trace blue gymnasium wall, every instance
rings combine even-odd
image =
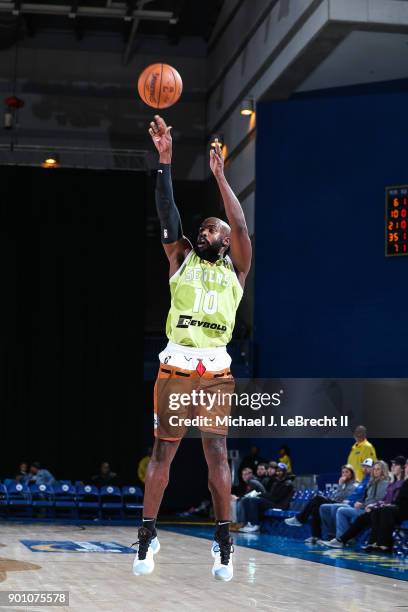
[[[350,88],[297,96],[287,101],[259,103],[257,112],[255,295],[255,316],[256,376],[263,377],[407,377],[408,366],[408,257],[388,258],[384,257],[384,186],[408,183],[408,86],[406,82],[365,88]],[[314,471],[320,453],[330,460],[329,471],[347,456],[350,440],[312,440],[287,440],[302,464],[301,472]],[[264,440],[259,443],[265,453],[277,446]],[[379,445],[389,447],[391,441],[384,441]]]

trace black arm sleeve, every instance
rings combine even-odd
[[[155,198],[157,211],[161,227],[161,239],[162,243],[166,244],[175,242],[181,239],[183,235],[180,215],[174,200],[171,176],[171,165],[160,163],[157,175]]]

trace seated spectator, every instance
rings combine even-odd
[[[242,499],[241,504],[243,511],[243,518],[247,524],[239,530],[245,533],[253,533],[260,530],[260,526],[261,516],[265,509],[270,508],[278,508],[283,510],[288,508],[294,491],[293,476],[287,474],[287,466],[283,463],[279,463],[276,472],[276,478],[268,492],[252,497],[247,496]]]
[[[385,497],[379,501],[365,505],[363,514],[362,512],[344,533],[337,534],[335,541],[328,542],[327,544],[332,547],[341,547],[345,545],[365,529],[370,527],[372,523],[373,510],[380,507],[389,506],[395,503],[398,493],[404,482],[404,470],[407,459],[402,456],[398,456],[391,461],[391,469],[393,480],[387,487]]]
[[[319,509],[322,504],[342,503],[347,499],[355,489],[357,485],[353,468],[351,465],[347,464],[342,466],[337,490],[336,490],[331,499],[322,495],[317,495],[308,502],[303,510],[294,517],[286,519],[285,522],[288,526],[299,527],[306,523],[311,516],[311,536],[304,541],[307,543],[316,543],[321,537],[321,519]]]
[[[285,445],[283,445],[279,450],[279,456],[278,461],[286,464],[287,466],[287,473],[290,474],[292,473],[292,464],[289,447]]]
[[[107,486],[111,485],[112,486],[117,486],[118,482],[117,474],[111,471],[109,462],[102,462],[100,468],[100,472],[92,477],[92,483],[98,487]]]
[[[339,503],[322,504],[319,509],[321,522],[322,539],[327,540],[333,538],[336,533],[336,518],[337,510],[342,506],[354,507],[355,502],[362,502],[365,496],[367,487],[370,480],[371,475],[374,462],[371,458],[367,458],[361,463],[361,468],[364,475],[363,480],[359,483],[351,494],[349,498]]]
[[[242,469],[239,485],[232,487],[231,500],[231,513],[232,525],[229,527],[233,530],[237,530],[243,526],[241,503],[242,498],[253,491],[265,493],[265,488],[261,482],[253,475],[252,469],[246,467]]]
[[[21,463],[20,463],[18,472],[15,477],[15,481],[19,483],[24,484],[28,483],[30,479],[29,467],[27,462],[23,462]]]
[[[39,485],[53,485],[56,481],[55,477],[46,469],[41,467],[40,462],[33,462],[30,467],[29,483]]]
[[[276,470],[278,466],[278,463],[274,461],[270,461],[267,467],[266,472],[265,482],[263,482],[264,485],[266,490],[268,491],[271,487],[276,478]]]
[[[232,487],[232,493],[238,497],[242,497],[248,493],[252,491],[265,492],[265,488],[256,476],[254,476],[252,469],[247,467],[242,469],[240,481],[238,485]]]
[[[388,465],[383,461],[376,461],[373,466],[373,470],[365,494],[363,501],[359,502],[357,501],[352,508],[345,506],[337,510],[336,519],[336,537],[329,541],[323,541],[324,544],[333,548],[343,548],[343,543],[338,539],[350,526],[356,519],[359,516],[365,512],[365,508],[383,499],[387,490],[388,485],[390,481],[390,475],[388,469]]]
[[[405,465],[404,481],[398,492],[394,504],[386,505],[375,508],[372,511],[371,523],[372,527],[369,538],[368,544],[364,549],[368,552],[374,550],[380,552],[392,552],[393,544],[393,532],[402,522],[408,519],[408,460]]]
[[[256,478],[263,484],[264,488],[268,479],[267,472],[267,465],[269,464],[261,462],[257,465],[256,472]]]

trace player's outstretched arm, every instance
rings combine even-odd
[[[180,216],[174,200],[171,176],[172,140],[170,132],[172,126],[167,126],[163,119],[158,114],[150,124],[149,132],[152,138],[154,144],[160,155],[155,194],[156,205],[161,227],[161,238],[164,249],[170,264],[170,277],[176,272],[183,262],[187,254],[192,248],[191,244],[183,234]]]
[[[224,174],[224,161],[220,145],[218,141],[213,149],[210,150],[210,166],[218,185],[223,201],[227,218],[231,228],[230,251],[230,255],[233,263],[240,276],[243,285],[243,283],[250,269],[252,254],[252,247],[243,211],[239,201],[227,181]]]

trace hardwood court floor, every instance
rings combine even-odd
[[[162,530],[159,534],[162,548],[158,556],[154,574],[147,577],[134,577],[131,571],[133,555],[129,554],[74,552],[33,552],[19,540],[78,541],[112,541],[128,546],[137,539],[136,529],[126,527],[112,527],[92,526],[82,529],[78,526],[33,524],[23,525],[2,522],[0,526],[0,590],[70,590],[70,607],[14,607],[7,610],[86,612],[108,611],[114,612],[235,612],[246,610],[281,612],[390,612],[408,608],[408,583],[391,579],[237,546],[235,557],[235,578],[229,583],[216,582],[211,575],[210,541],[203,539]]]

